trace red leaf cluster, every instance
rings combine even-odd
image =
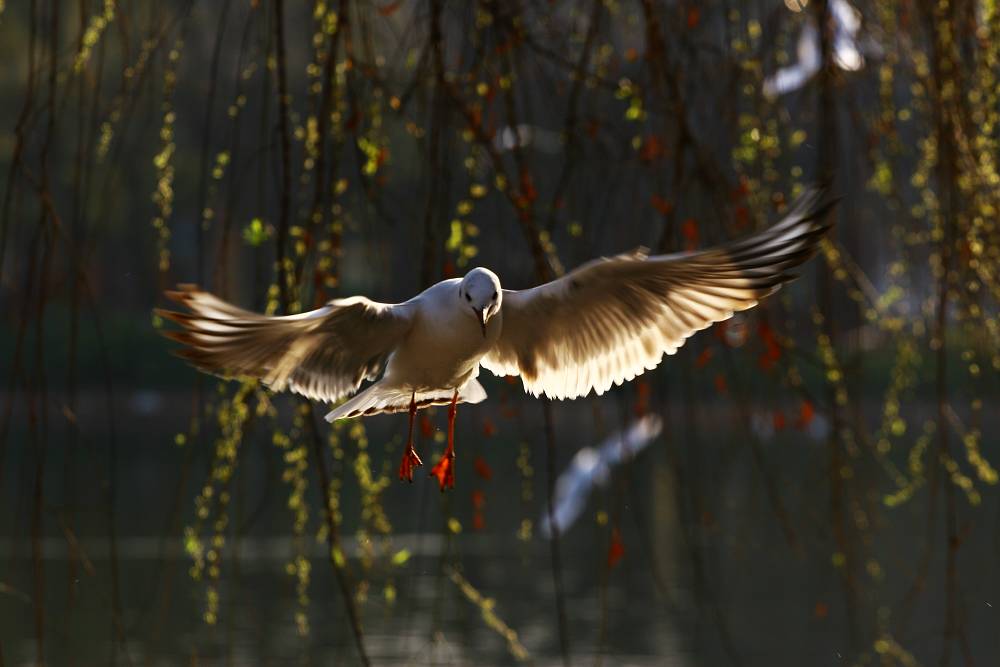
[[[758,332],[765,349],[758,361],[760,367],[764,370],[770,370],[780,358],[782,353],[781,347],[771,328],[765,321],[761,321],[758,328]]]
[[[700,10],[697,6],[693,6],[688,9],[686,20],[688,29],[692,29],[698,26],[700,22]]]
[[[434,432],[434,428],[433,424],[427,414],[422,414],[420,420],[420,432],[424,438],[428,438],[432,437]]]
[[[475,458],[474,465],[474,469],[478,476],[487,481],[491,479],[493,474],[491,468],[482,456]]]
[[[636,403],[634,407],[634,414],[638,417],[642,417],[648,412],[651,392],[651,387],[648,381],[639,379],[636,383]]]
[[[681,229],[681,233],[685,241],[685,249],[690,251],[696,248],[699,240],[699,232],[697,224],[693,218],[689,218],[682,223]]]
[[[813,420],[815,416],[815,411],[814,407],[810,401],[804,400],[801,405],[798,418],[796,422],[796,427],[801,430],[806,428]]]
[[[533,183],[532,175],[526,171],[522,171],[520,175],[521,189],[524,196],[529,201],[534,201],[537,197],[537,191]]]
[[[388,4],[377,8],[379,14],[384,17],[388,17],[392,15],[400,8],[402,2],[401,0],[397,0]]]
[[[673,208],[671,203],[659,195],[654,193],[651,197],[651,204],[661,215],[668,215]]]
[[[665,147],[658,135],[648,135],[643,141],[639,151],[639,155],[640,161],[648,164],[663,156],[665,152]]]
[[[607,558],[608,569],[612,568],[621,560],[625,553],[624,545],[621,538],[619,530],[613,527],[611,535],[611,541],[608,549]]]
[[[738,230],[748,226],[750,221],[750,218],[748,210],[745,206],[738,206],[735,210],[735,221],[734,225]]]
[[[741,175],[737,185],[732,192],[732,200],[737,201],[743,199],[749,192],[749,186],[747,177],[745,175]]]
[[[786,419],[784,415],[781,411],[775,411],[773,415],[773,424],[776,431],[783,430],[786,426]]]

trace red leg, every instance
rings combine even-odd
[[[413,444],[413,426],[416,413],[415,391],[411,397],[411,403],[409,409],[409,416],[408,437],[407,442],[400,465],[399,472],[399,479],[404,480],[413,481],[413,471],[416,466],[422,465],[422,461],[415,451]]]
[[[448,443],[445,451],[440,459],[430,472],[431,476],[438,478],[440,490],[443,491],[447,488],[454,488],[454,461],[455,457],[454,446],[454,429],[457,410],[458,391],[456,388],[449,408],[448,417]]]

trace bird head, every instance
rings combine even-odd
[[[502,298],[502,290],[499,279],[492,271],[484,268],[475,268],[468,272],[459,285],[458,295],[463,307],[475,316],[481,327],[485,339],[486,336],[486,326],[489,321],[500,309]]]

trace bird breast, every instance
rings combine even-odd
[[[502,317],[499,312],[488,321],[485,339],[480,326],[471,310],[467,313],[459,306],[454,307],[422,308],[417,314],[411,331],[389,361],[386,376],[392,383],[419,390],[426,390],[459,387],[470,377],[474,377],[480,360],[493,346],[499,337],[502,327]],[[452,303],[458,303],[457,297]]]

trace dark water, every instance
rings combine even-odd
[[[705,405],[689,417],[670,410],[666,435],[614,475],[560,542],[570,664],[639,665],[808,665],[932,663],[940,659],[945,631],[945,537],[941,509],[929,525],[927,488],[902,507],[889,510],[880,501],[889,484],[874,467],[858,464],[844,509],[850,519],[848,547],[856,578],[847,586],[833,525],[826,444],[790,429],[757,443],[723,406]],[[13,433],[0,505],[0,641],[5,665],[33,664],[36,658],[36,582],[42,581],[46,664],[357,664],[357,655],[325,544],[316,539],[320,502],[313,487],[308,498],[311,521],[301,547],[312,565],[307,603],[301,604],[285,565],[296,555],[280,455],[263,432],[249,435],[234,485],[229,544],[223,554],[217,623],[204,623],[206,584],[192,580],[180,533],[194,518],[193,500],[211,463],[205,451],[173,445],[173,435],[185,427],[187,396],[123,398],[118,413],[115,522],[120,613],[114,612],[108,517],[108,433],[82,439],[74,459],[67,459],[64,432],[48,430],[38,561],[32,558],[34,470],[37,462],[25,431]],[[460,411],[458,486],[444,495],[424,476],[410,485],[393,481],[380,498],[393,532],[370,542],[357,540],[359,502],[354,485],[344,487],[342,533],[353,579],[365,581],[361,611],[366,648],[375,664],[517,664],[509,646],[452,579],[454,571],[492,602],[492,612],[515,633],[531,664],[562,664],[549,543],[536,534],[518,537],[524,519],[537,522],[543,507],[545,459],[538,409],[526,403],[524,419],[505,421],[498,406],[478,406]],[[953,664],[961,664],[962,642],[981,665],[1000,655],[997,496],[995,488],[978,483],[984,502],[973,508],[957,494],[961,544],[956,565],[962,636],[953,643]],[[579,446],[595,444],[597,428],[621,417],[611,400],[594,413],[589,405],[556,407],[559,470]],[[405,417],[369,419],[369,446],[375,472],[395,467]],[[618,528],[625,553],[612,569],[607,567],[611,524]],[[473,490],[485,497],[483,529],[474,530]],[[533,475],[525,481],[516,462],[526,441]],[[494,473],[489,481],[478,476],[472,463],[481,456]],[[487,416],[499,426],[497,435],[485,438],[480,427]],[[101,414],[97,403],[81,406],[81,420]],[[390,557],[404,548],[411,556],[402,566],[392,566]],[[309,634],[300,634],[295,615],[305,610]],[[462,524],[458,535],[446,527],[449,516]],[[923,571],[923,587],[911,598],[911,588]],[[436,445],[422,444],[429,465]],[[385,600],[386,585],[396,590],[393,604]],[[983,441],[983,453],[995,452],[997,443]],[[928,534],[933,545],[922,565]]]

